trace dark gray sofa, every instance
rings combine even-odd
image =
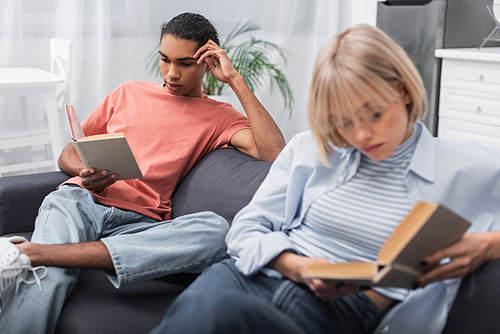
[[[113,287],[101,270],[92,270],[84,269],[73,291],[65,305],[56,329],[56,333],[104,333],[145,333],[160,322],[166,309],[171,302],[197,275],[187,274],[172,275],[159,279],[134,285],[118,290]],[[267,162],[260,162],[233,149],[219,149],[209,154],[189,173],[176,190],[172,202],[172,212],[174,217],[190,213],[207,210],[213,211],[221,215],[231,222],[237,211],[247,204],[266,175],[271,164]],[[473,274],[465,278],[449,316],[444,334],[463,333],[495,333],[500,331],[500,283],[500,259],[486,264]],[[61,172],[51,172],[24,176],[0,177],[0,235],[15,234],[30,235],[38,208],[44,197],[69,176]]]
[[[76,334],[81,333],[103,334],[116,333],[145,333],[161,322],[166,309],[171,302],[196,276],[192,274],[177,274],[146,282],[129,286],[118,290],[113,287],[101,270],[82,269],[77,284],[65,304],[55,332]],[[201,211],[214,211],[230,222],[238,211],[247,204],[267,174],[271,163],[258,161],[234,149],[214,150],[192,169],[176,189],[172,202],[172,213],[173,217]],[[0,177],[0,235],[23,235],[30,238],[38,208],[46,195],[67,179],[68,175],[61,172],[50,172],[22,176]]]

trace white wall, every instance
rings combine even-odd
[[[355,24],[362,23],[368,24],[374,26],[376,25],[376,16],[377,0],[340,0],[340,11],[342,14],[339,19],[339,31],[342,31]]]
[[[328,38],[353,24],[362,22],[375,25],[376,0],[257,0],[251,1],[215,0],[207,1],[193,0],[188,2],[175,0],[107,0],[92,1],[74,0],[0,0],[0,67],[37,67],[49,70],[50,65],[49,38],[54,37],[74,40],[75,61],[72,96],[70,103],[74,104],[81,119],[85,119],[103,98],[124,81],[133,80],[157,81],[161,80],[146,69],[145,59],[158,40],[161,23],[182,12],[191,11],[202,13],[214,23],[223,39],[238,21],[254,20],[263,28],[254,34],[255,37],[271,41],[287,50],[288,61],[285,66],[276,55],[274,60],[283,68],[293,88],[295,101],[291,117],[284,109],[281,96],[276,90],[271,95],[268,83],[256,94],[269,111],[288,140],[295,134],[308,128],[306,113],[309,88],[313,65],[317,54]],[[18,118],[18,103],[0,98],[0,129]],[[35,112],[38,121],[43,121],[43,104],[40,98],[31,99],[30,106]],[[67,127],[63,123],[63,139],[70,141]]]

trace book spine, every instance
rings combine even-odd
[[[405,265],[397,263],[392,263],[390,266],[394,269],[408,274],[416,276],[419,276],[423,273],[418,270],[412,267]]]

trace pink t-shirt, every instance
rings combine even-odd
[[[191,168],[212,150],[226,146],[237,131],[250,127],[246,117],[234,109],[231,105],[213,100],[204,95],[199,98],[172,95],[165,90],[161,84],[135,81],[124,83],[107,96],[82,124],[85,136],[108,133],[124,133],[144,177],[140,179],[130,180],[121,180],[99,192],[92,192],[99,202],[105,205],[136,212],[161,221],[170,219],[170,201],[176,185],[181,181]],[[64,183],[74,183],[81,186],[80,177],[74,177]]]

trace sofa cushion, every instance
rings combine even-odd
[[[182,181],[176,190],[172,200],[172,218],[178,217],[187,214],[203,211],[212,211],[223,217],[231,223],[237,212],[247,205],[267,174],[272,163],[259,161],[232,148],[214,150],[194,167]]]
[[[55,334],[81,334],[85,333],[100,334],[116,333],[127,334],[146,333],[160,323],[168,306],[177,296],[181,291],[195,279],[198,275],[184,273],[172,275],[158,279],[131,285],[116,290],[106,276],[103,270],[91,269],[81,269],[79,278],[74,289],[66,301],[55,330]]]
[[[162,319],[165,311],[174,298],[197,276],[185,273],[167,276],[151,281],[139,283],[117,290],[111,284],[102,270],[82,269],[79,280],[65,304],[56,328],[56,334],[77,333],[93,333],[100,334],[116,332],[125,333],[144,333],[156,326]],[[261,162],[234,149],[218,149],[208,155],[191,170],[178,186],[172,200],[172,218],[187,214],[207,210],[215,212],[231,222],[235,214],[249,202],[270,168],[271,162]]]
[[[500,328],[500,305],[499,301],[500,295],[500,258],[486,263],[470,275],[464,278],[452,308],[449,314],[447,324],[442,334],[463,333],[497,333]]]
[[[66,301],[57,325],[56,334],[77,333],[93,333],[97,334],[114,333],[145,333],[158,324],[162,319],[165,311],[171,302],[197,275],[182,273],[132,285],[116,290],[109,281],[102,270],[82,269],[78,280],[72,292]],[[208,155],[192,169],[176,189],[172,202],[172,213],[174,217],[196,212],[209,210],[217,213],[231,222],[235,214],[248,203],[268,172],[272,162],[261,162],[234,149],[218,149]],[[3,232],[19,235],[22,231],[29,239],[33,226],[33,222],[43,197],[69,177],[61,172],[50,173],[6,178],[0,181],[1,222],[4,227]],[[11,217],[18,217],[26,222],[19,229],[19,220]],[[42,182],[47,184],[40,188]]]
[[[34,222],[40,205],[47,194],[56,189],[57,186],[70,177],[62,172],[49,172],[43,173],[5,177],[0,177],[0,235],[11,234],[18,234],[21,232],[32,232],[34,227]]]

